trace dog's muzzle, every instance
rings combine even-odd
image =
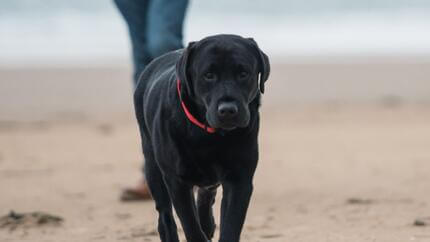
[[[212,114],[214,118],[210,119],[213,126],[226,130],[232,130],[239,127],[244,127],[248,125],[249,119],[249,112],[243,108],[242,108],[234,101],[224,101],[220,102]]]

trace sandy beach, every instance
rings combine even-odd
[[[430,241],[430,225],[414,226],[415,219],[427,220],[430,215],[430,58],[385,58],[358,58],[351,61],[295,59],[276,61],[272,65],[273,73],[267,85],[262,108],[262,126],[260,135],[261,157],[255,180],[255,189],[242,237],[243,242],[312,242],[426,242]],[[0,217],[12,210],[19,212],[42,211],[62,217],[65,221],[59,226],[37,226],[29,228],[0,228],[0,241],[62,242],[71,241],[159,241],[156,229],[156,215],[153,202],[121,203],[118,198],[120,190],[127,185],[135,184],[140,177],[141,155],[138,133],[131,106],[131,86],[129,69],[119,66],[84,68],[80,67],[0,68]],[[219,196],[215,208],[218,224]]]

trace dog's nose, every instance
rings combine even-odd
[[[231,118],[237,115],[238,111],[238,109],[237,105],[233,102],[223,102],[219,104],[218,109],[218,115],[222,118]]]

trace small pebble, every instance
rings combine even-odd
[[[370,204],[374,203],[374,201],[370,199],[354,198],[349,198],[347,201],[348,204]]]
[[[430,220],[430,218],[417,218],[414,222],[414,226],[427,226],[429,224]]]

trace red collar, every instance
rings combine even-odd
[[[181,88],[180,81],[181,80],[177,79],[177,91],[179,96],[180,102],[181,100],[181,105],[184,111],[187,118],[194,124],[203,129],[209,133],[215,133],[215,128],[211,127],[209,127],[205,124],[202,123],[195,118],[189,111],[184,102],[181,98]]]

